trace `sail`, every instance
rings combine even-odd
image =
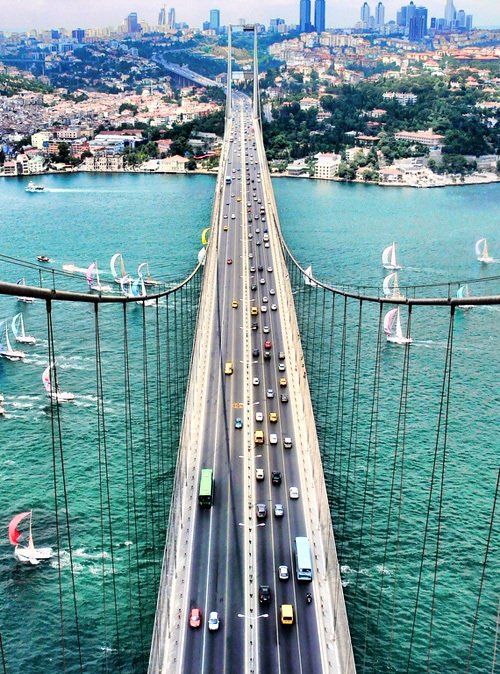
[[[204,247],[199,251],[198,256],[198,263],[204,265],[205,263],[206,254],[206,250]]]
[[[139,278],[142,278],[143,274],[142,273],[142,268],[146,266],[147,268],[148,279],[150,276],[148,262],[142,262],[138,267],[137,273],[138,273]]]
[[[16,282],[17,285],[25,285],[25,278],[23,277],[17,281]]]
[[[6,347],[7,351],[11,352],[12,350],[12,348],[10,342],[8,331],[7,323],[6,322],[5,331],[5,337]]]
[[[397,312],[396,329],[395,333],[397,338],[402,341],[403,339],[403,335],[400,317],[400,312],[398,307]]]
[[[462,299],[468,297],[467,287],[465,284],[464,286],[460,286],[457,291],[457,298]]]
[[[20,312],[13,317],[11,327],[15,338],[21,337],[25,336],[23,320]]]
[[[119,276],[116,270],[116,262],[118,258],[121,258],[121,253],[118,253],[113,255],[110,262],[110,266],[112,274],[116,280]],[[122,259],[122,263],[123,265],[123,261]]]
[[[304,272],[303,276],[305,285],[307,285],[313,287],[317,287],[317,283],[316,282],[312,280],[312,265],[310,265],[306,270],[305,268]]]
[[[383,282],[383,291],[386,296],[390,296],[393,294],[393,290],[390,285],[392,281],[394,281],[397,276],[396,272],[393,273],[386,276]]]
[[[395,315],[399,312],[399,308],[395,308],[386,313],[385,317],[384,318],[384,331],[386,335],[388,335],[392,334],[392,323]]]
[[[140,287],[142,281],[142,287],[143,289],[144,287],[142,280],[142,277],[139,276],[134,282],[132,285],[131,290],[133,297],[137,297],[141,296]],[[125,293],[127,292],[124,288],[122,283],[122,288]],[[145,292],[143,290],[142,295],[144,296]]]
[[[44,371],[42,375],[42,379],[44,386],[46,390],[50,395],[51,392],[51,385],[50,370],[52,366],[52,364],[51,363]]]
[[[21,535],[17,528],[17,527],[22,520],[28,516],[31,516],[32,512],[28,511],[19,514],[14,517],[9,524],[8,531],[9,529],[9,540],[12,545],[17,545],[19,541]]]
[[[208,243],[208,233],[210,230],[210,228],[207,228],[203,230],[202,235],[202,243],[203,245],[207,245]]]
[[[391,263],[391,257],[393,249],[393,244],[390,245],[383,250],[382,257],[382,263],[384,266],[392,264]]]
[[[486,244],[486,240],[485,238],[481,238],[476,242],[475,247],[476,255],[481,256],[485,256],[485,249],[487,253]],[[485,248],[483,249],[482,246],[483,242],[485,244]]]
[[[92,263],[88,268],[86,278],[87,276],[87,282],[89,286],[89,288],[91,288],[93,283],[93,274],[96,267],[96,263]]]

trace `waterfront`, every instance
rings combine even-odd
[[[384,246],[396,239],[402,265],[401,284],[418,284],[495,275],[498,265],[482,268],[475,259],[474,242],[486,235],[493,257],[500,248],[497,223],[498,186],[467,187],[462,190],[420,191],[408,189],[380,190],[372,186],[294,180],[273,182],[285,237],[293,253],[304,266],[311,264],[319,278],[330,283],[380,287],[384,274],[379,259]],[[182,278],[193,268],[200,245],[200,234],[209,219],[215,180],[207,176],[150,176],[125,174],[120,176],[96,175],[49,176],[39,180],[50,190],[42,195],[25,195],[25,181],[0,181],[3,211],[0,227],[3,243],[2,254],[33,261],[38,254],[49,254],[58,270],[69,263],[82,270],[97,257],[105,280],[110,281],[107,262],[113,253],[121,251],[130,271],[147,258],[153,274],[168,282]],[[103,668],[103,649],[112,647],[101,633],[92,635],[93,618],[100,610],[100,522],[93,456],[81,450],[95,444],[94,432],[81,422],[92,409],[92,316],[88,308],[74,307],[57,311],[57,332],[65,388],[76,393],[78,405],[62,410],[74,498],[69,503],[76,521],[73,543],[76,555],[79,598],[85,638],[84,660],[90,672]],[[34,507],[39,514],[34,524],[38,542],[55,546],[49,449],[42,439],[50,433],[50,419],[41,384],[41,371],[47,359],[47,339],[32,350],[26,364],[0,362],[0,388],[6,395],[7,418],[0,421],[3,439],[0,462],[3,488],[0,497],[4,531],[13,510]],[[0,624],[9,663],[16,662],[28,674],[51,670],[50,659],[59,642],[57,574],[53,566],[20,570],[5,537],[0,548],[0,589],[5,600],[0,611]],[[474,362],[480,363],[487,339],[489,378],[496,374],[495,356],[498,352],[498,311],[482,307],[461,321],[460,339],[465,348],[472,350]],[[120,406],[123,382],[115,371],[122,362],[122,338],[112,336],[119,317],[111,312],[105,332],[106,380],[113,449],[121,435],[113,425]],[[467,374],[461,394],[468,404],[468,414],[481,420],[482,461],[488,463],[487,488],[491,491],[498,450],[497,432],[483,412],[474,408],[474,379]],[[430,342],[426,352],[431,372],[434,357],[439,364],[445,337],[437,323],[423,320],[415,323],[415,339]],[[457,459],[457,472],[472,472],[478,481],[475,453],[463,446]],[[114,473],[118,518],[125,519],[125,502],[119,498],[120,482],[126,478],[118,455]],[[25,318],[33,334],[44,321],[44,308],[38,303],[26,309]],[[2,318],[20,309],[13,298],[0,298]],[[1,275],[3,280],[17,280],[18,269],[1,261]],[[124,535],[114,541],[125,559],[128,539]],[[140,321],[131,308],[132,334],[139,335]],[[154,596],[143,614],[149,624],[154,610]],[[117,570],[121,583],[127,573],[127,562]],[[140,660],[135,643],[130,662]],[[483,508],[482,502],[468,502],[468,508]],[[131,664],[127,671],[142,671]],[[68,671],[78,670],[75,660]],[[416,460],[415,481],[420,477]],[[71,280],[75,290],[81,281]],[[53,629],[53,642],[46,636]],[[37,274],[26,280],[35,283]],[[134,355],[136,365],[142,354]]]

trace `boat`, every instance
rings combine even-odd
[[[110,262],[110,266],[114,281],[116,283],[121,285],[122,281],[127,276],[125,269],[123,257],[121,253],[116,253],[118,254],[113,255]],[[118,262],[118,259],[120,264],[120,274],[118,274],[116,270]]]
[[[148,262],[142,262],[138,267],[138,276],[143,279],[144,285],[149,286],[154,286],[161,285],[159,281],[153,279],[151,276]],[[147,274],[145,278],[142,270],[146,266]]]
[[[9,337],[8,331],[7,320],[5,320],[0,323],[0,329],[3,323],[5,323],[5,344],[0,343],[0,357],[3,357],[11,361],[19,361],[25,357],[25,352],[12,348]]]
[[[51,363],[44,371],[42,375],[42,380],[45,388],[50,398],[56,402],[65,402],[74,400],[74,394],[66,392],[60,391],[55,370],[55,363]],[[51,377],[52,370],[54,371],[55,387],[52,386],[52,375]]]
[[[403,336],[400,318],[400,312],[399,308],[395,308],[386,313],[384,320],[384,331],[387,336],[387,341],[389,342],[403,345],[412,343],[412,338]],[[395,330],[393,333],[394,319],[396,319],[396,325]]]
[[[140,297],[147,298],[147,294],[145,286],[145,282],[141,275],[139,278],[134,281],[131,288],[132,296],[135,297]],[[145,299],[144,303],[143,301],[144,306],[152,306],[156,305],[156,299]]]
[[[390,299],[400,299],[404,297],[400,292],[399,287],[398,280],[398,276],[397,272],[394,272],[388,275],[387,275],[383,282],[383,291],[385,296]],[[390,286],[392,282],[392,287]]]
[[[15,338],[18,343],[33,345],[36,343],[36,338],[30,335],[26,335],[25,330],[23,317],[22,313],[18,313],[13,317],[11,325],[12,331]]]
[[[469,285],[465,284],[461,286],[460,286],[457,291],[457,298],[461,299],[465,299],[470,297],[469,292],[468,286]],[[473,307],[475,305],[460,304],[457,308],[464,309],[468,309]]]
[[[311,265],[306,269],[304,271],[303,277],[305,285],[307,285],[311,287],[317,287],[318,284],[313,280],[312,275],[312,265]]]
[[[15,545],[14,557],[19,561],[23,563],[28,563],[32,565],[38,565],[40,561],[45,560],[50,558],[52,554],[52,548],[48,547],[39,548],[35,548],[32,535],[32,511],[27,511],[14,516],[10,522],[8,527],[10,544]],[[26,539],[27,545],[25,546],[20,545],[20,541],[23,536],[17,528],[20,522],[29,516],[29,533]]]
[[[30,181],[25,189],[25,192],[32,193],[40,193],[45,192],[45,187],[41,186],[42,185],[37,185],[32,181]]]
[[[39,262],[47,263],[50,262],[50,258],[44,255],[40,255],[36,257]]]
[[[18,296],[16,300],[26,303],[32,303],[36,300],[34,298],[22,296]],[[22,278],[17,281],[16,284],[21,286],[25,286],[26,285],[24,276]]]
[[[489,255],[486,238],[480,238],[476,243],[475,247],[475,251],[477,256],[477,260],[481,262],[486,264],[494,262],[494,258]]]
[[[86,277],[89,288],[89,290],[94,290],[100,292],[104,289],[100,281],[98,266],[96,261],[89,266],[87,270]],[[94,281],[94,274],[95,276],[95,284]]]
[[[0,416],[5,414],[5,410],[4,409],[1,405],[4,401],[4,396],[1,392],[0,395]]]
[[[125,275],[120,281],[122,292],[127,298],[132,298],[137,296],[134,295],[133,288],[134,279],[129,275]]]
[[[393,271],[401,270],[403,268],[397,264],[396,253],[396,245],[394,241],[390,246],[387,246],[384,250],[382,254],[382,263],[385,269]]]

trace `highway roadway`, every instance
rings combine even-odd
[[[184,600],[186,623],[180,637],[181,671],[187,674],[201,674],[258,672],[273,674],[312,674],[323,671],[317,617],[320,608],[306,602],[306,594],[314,591],[315,583],[297,583],[292,548],[295,536],[307,536],[298,452],[302,449],[294,443],[295,423],[300,423],[291,400],[282,403],[281,394],[289,395],[288,377],[301,375],[287,370],[287,354],[282,361],[277,355],[284,350],[283,323],[278,299],[280,278],[275,269],[274,236],[267,232],[269,195],[264,195],[262,173],[267,170],[256,138],[249,98],[234,93],[232,118],[226,136],[228,151],[224,171],[232,179],[222,187],[219,223],[211,234],[211,246],[217,245],[217,283],[213,334],[207,336],[207,356],[210,366],[208,395],[192,413],[201,415],[204,431],[201,468],[214,468],[215,500],[212,508],[195,508],[187,591]],[[295,621],[292,626],[281,625],[279,609],[284,602],[294,605]],[[259,605],[258,590],[262,584],[271,586],[271,604]],[[202,610],[201,628],[188,627],[190,609]],[[221,622],[218,631],[208,631],[208,618],[211,611],[217,611]],[[266,505],[267,519],[256,519],[256,504]],[[278,566],[287,565],[290,580],[279,580]],[[254,430],[264,430],[264,444],[254,444]],[[272,470],[281,472],[281,485],[271,484]],[[272,341],[271,359],[264,359],[265,341]],[[274,504],[284,505],[284,517],[274,517]],[[289,487],[298,487],[299,499],[289,499]],[[292,449],[284,449],[283,437],[292,438]],[[233,375],[223,373],[227,362],[233,363]],[[263,480],[256,480],[256,468],[265,470]],[[277,444],[270,444],[270,433],[277,434]],[[278,413],[278,421],[270,422],[270,412]],[[235,428],[235,418],[242,419],[243,428]],[[280,386],[279,377],[287,378],[287,386]],[[251,306],[258,307],[258,315],[251,315]],[[256,412],[263,413],[263,421],[256,421]],[[267,389],[273,390],[273,398],[265,396]]]

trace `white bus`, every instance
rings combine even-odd
[[[294,545],[295,553],[295,563],[297,580],[308,582],[312,581],[312,561],[309,541],[307,537],[296,537]]]

